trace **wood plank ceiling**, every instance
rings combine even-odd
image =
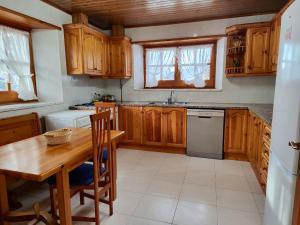
[[[76,12],[82,12],[87,14],[91,23],[104,29],[109,29],[113,23],[123,25],[126,27],[131,27],[155,25],[189,22],[214,19],[226,18],[240,16],[255,15],[267,13],[273,13],[280,10],[288,0],[42,0],[69,13]]]

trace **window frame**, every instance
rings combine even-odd
[[[18,93],[14,91],[10,90],[10,85],[8,82],[7,87],[8,85],[8,90],[6,91],[0,91],[0,105],[16,104],[25,103],[37,102],[39,100],[33,100],[25,101],[18,98]],[[30,63],[30,71],[32,75],[33,73],[32,80],[35,94],[37,95],[36,77],[34,63],[33,52],[32,43],[32,39],[31,32],[27,30],[23,30],[18,28],[12,27],[10,27],[21,31],[29,32],[29,43]]]
[[[214,39],[216,40],[204,41],[200,41],[186,42],[186,40],[180,40],[173,42],[169,44],[160,43],[156,45],[149,45],[145,44],[143,45],[144,77],[144,89],[215,89],[216,66],[217,43],[218,39]],[[207,80],[206,83],[205,87],[196,87],[193,85],[186,84],[185,82],[180,79],[180,74],[178,62],[178,58],[176,56],[175,63],[175,80],[160,80],[157,87],[146,87],[146,81],[147,77],[146,72],[146,49],[164,48],[173,47],[178,48],[184,46],[185,46],[208,45],[206,44],[211,44],[213,45],[212,50],[210,68],[210,80]]]

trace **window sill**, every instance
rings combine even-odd
[[[0,113],[5,112],[21,110],[25,109],[36,108],[44,107],[54,105],[59,105],[64,103],[62,102],[36,102],[34,103],[26,103],[14,104],[4,105],[0,105]]]
[[[165,91],[169,92],[173,90],[177,92],[221,92],[224,90],[222,89],[175,89],[177,88],[173,89],[168,89],[152,88],[154,89],[148,88],[143,88],[139,89],[137,88],[133,90],[140,91]]]

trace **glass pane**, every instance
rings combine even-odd
[[[202,80],[209,80],[210,78],[210,65],[206,65],[202,66],[196,66],[195,70],[195,74],[200,76],[204,79]]]
[[[175,63],[175,61],[176,49],[172,48],[168,49],[166,49],[162,51],[162,65],[174,65]]]
[[[17,76],[12,76],[11,83],[11,90],[17,91],[19,86],[19,77]]]
[[[194,79],[194,66],[182,66],[181,69],[181,79],[187,81],[195,80]]]
[[[147,69],[147,80],[150,76],[153,79],[157,80],[161,80],[160,79],[161,68],[157,66],[149,66]]]
[[[147,49],[146,56],[147,65],[161,65],[161,53],[160,51],[148,50]]]
[[[162,68],[162,73],[161,80],[174,80],[175,78],[175,70],[174,66],[166,66]]]
[[[7,91],[8,89],[7,84],[1,77],[0,79],[0,91]]]

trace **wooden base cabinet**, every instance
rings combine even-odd
[[[166,107],[142,107],[120,106],[119,109],[119,126],[121,130],[125,130],[125,136],[121,143],[125,144],[129,144],[146,147],[146,146],[157,147],[162,147],[170,149],[174,148],[175,149],[186,149],[186,108]],[[136,128],[131,128],[130,126],[134,127]],[[137,122],[132,122],[135,120]]]
[[[247,114],[248,110],[233,109],[229,109],[225,111],[225,121],[224,142],[224,149],[225,157],[232,155],[236,155],[242,157],[242,158],[246,156],[247,136]]]
[[[247,155],[253,169],[260,183],[264,190],[266,189],[269,160],[270,145],[271,137],[271,127],[266,123],[259,118],[255,113],[249,112],[248,117],[248,128],[247,151]]]
[[[143,113],[143,109],[142,107],[121,106],[118,110],[119,125],[119,129],[125,131],[125,134],[120,142],[125,143],[136,144],[138,145],[142,144],[142,140],[143,122],[143,116],[142,118]]]

